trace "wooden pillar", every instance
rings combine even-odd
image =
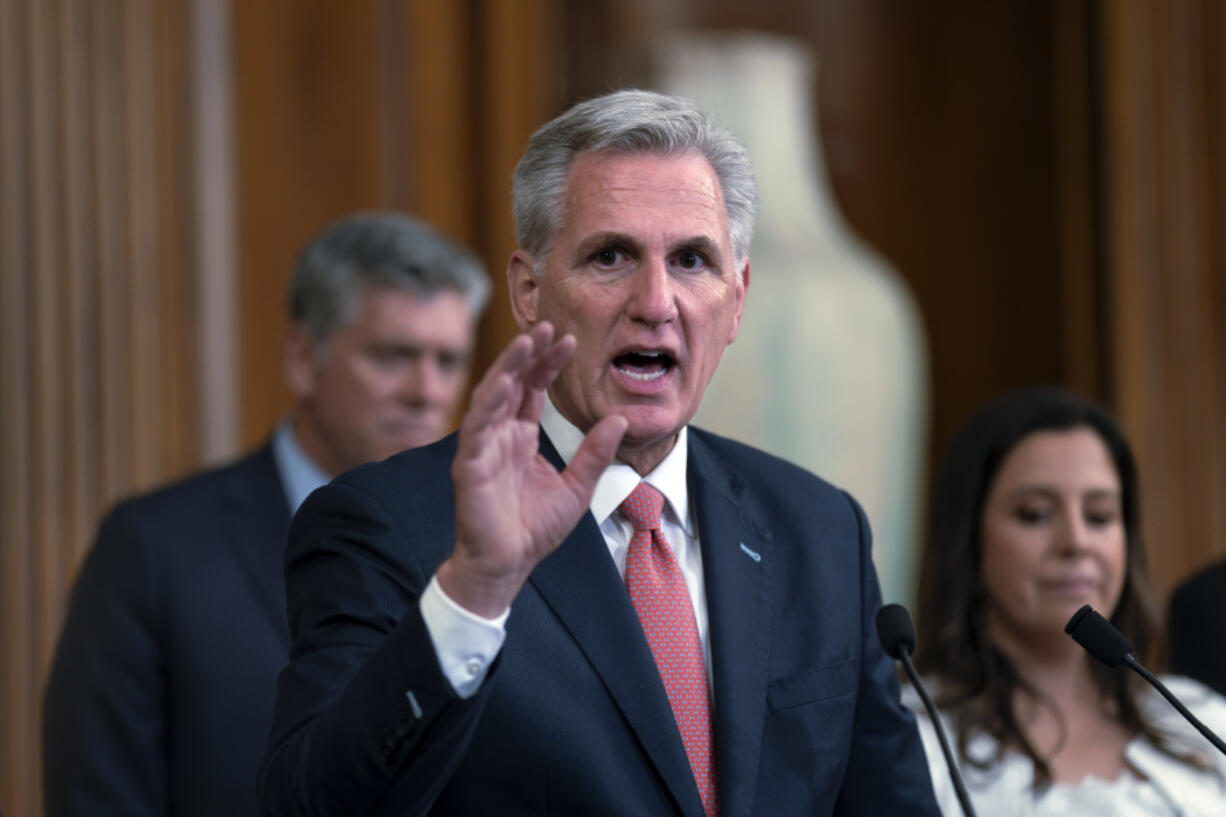
[[[196,211],[191,173],[189,43],[184,2],[129,0],[110,6],[60,1],[0,0],[0,391],[0,446],[0,626],[5,652],[0,684],[0,803],[9,814],[41,814],[40,717],[41,692],[73,578],[102,511],[119,497],[186,471],[199,462],[196,314],[193,293],[198,270],[192,238]]]

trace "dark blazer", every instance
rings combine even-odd
[[[453,544],[453,498],[449,470],[456,446],[455,436],[350,473],[310,497],[294,520],[287,555],[287,585],[293,646],[290,664],[279,678],[277,708],[261,786],[266,817],[303,814],[702,816],[701,804],[659,675],[621,579],[595,521],[588,513],[560,548],[535,570],[511,609],[505,645],[476,696],[458,700],[440,669],[416,599]],[[800,469],[742,445],[691,429],[688,478],[701,543],[710,621],[717,773],[721,815],[937,814],[922,748],[911,717],[899,704],[895,670],[878,645],[873,620],[879,601],[865,518],[854,500]],[[542,453],[560,467],[556,452],[542,434]]]
[[[276,674],[287,661],[289,637],[284,611],[283,559],[290,512],[269,446],[236,463],[117,506],[103,522],[76,583],[46,692],[43,727],[47,817],[74,815],[254,815],[257,811],[256,778],[271,719]]]
[[[1168,619],[1170,653],[1169,668],[1171,672],[1192,677],[1226,696],[1226,562],[1221,562],[1203,571],[1179,586],[1172,597]]]

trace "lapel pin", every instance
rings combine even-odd
[[[739,548],[755,562],[760,562],[762,557],[759,553],[749,548],[745,543],[741,542]]]
[[[417,719],[421,718],[423,714],[422,710],[412,690],[406,690],[406,697],[410,705],[413,716]]]

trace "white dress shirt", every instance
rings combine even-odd
[[[1209,771],[1202,771],[1162,753],[1147,740],[1136,736],[1124,749],[1129,768],[1112,781],[1090,776],[1077,783],[1055,783],[1039,794],[1033,789],[1034,767],[1029,758],[1008,749],[996,764],[986,771],[960,763],[969,796],[979,817],[1191,817],[1220,817],[1226,813],[1226,760],[1155,691],[1145,690],[1138,702],[1144,714],[1162,733],[1173,736],[1179,750],[1192,752],[1204,759]],[[962,817],[935,730],[915,690],[908,684],[903,691],[902,702],[915,712],[938,802],[945,817]],[[1226,728],[1226,699],[1191,679],[1166,676],[1162,682],[1207,726],[1220,735]],[[981,733],[971,739],[967,750],[972,757],[990,758],[998,744]],[[948,713],[941,711],[941,719],[952,745],[955,741]],[[935,687],[935,679],[924,679],[926,686]]]
[[[616,510],[641,481],[646,481],[662,493],[666,499],[661,528],[688,586],[702,643],[709,685],[712,681],[706,598],[699,541],[690,507],[686,477],[688,454],[688,432],[683,426],[675,444],[663,461],[645,477],[640,477],[631,466],[616,460],[599,477],[590,506],[618,572],[624,577],[626,557],[634,527]],[[466,698],[475,693],[505,640],[505,623],[510,610],[495,620],[485,619],[462,608],[447,596],[433,576],[420,600],[421,612],[443,672],[459,696]],[[570,463],[585,435],[558,412],[547,397],[541,421],[543,429],[565,463]]]

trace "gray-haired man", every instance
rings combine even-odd
[[[880,604],[866,521],[855,500],[794,465],[688,425],[725,348],[738,334],[750,276],[748,252],[757,197],[745,148],[684,99],[627,90],[579,104],[535,133],[516,172],[513,204],[519,245],[507,265],[512,309],[521,331],[477,385],[458,435],[353,472],[310,498],[294,522],[287,553],[287,587],[294,632],[294,656],[281,677],[262,791],[265,817],[293,814],[672,816],[937,814],[915,721],[901,706],[894,669],[878,644],[872,621]]]
[[[271,720],[276,675],[289,652],[284,583],[284,545],[292,513],[310,492],[345,470],[439,438],[447,431],[466,384],[475,323],[488,297],[490,283],[477,257],[420,222],[394,213],[360,213],[332,223],[301,252],[290,286],[290,327],[283,349],[284,375],[297,401],[265,445],[234,463],[118,505],[102,524],[76,585],[46,694],[44,713],[45,790],[48,816],[119,815],[126,817],[256,814],[256,775]]]

